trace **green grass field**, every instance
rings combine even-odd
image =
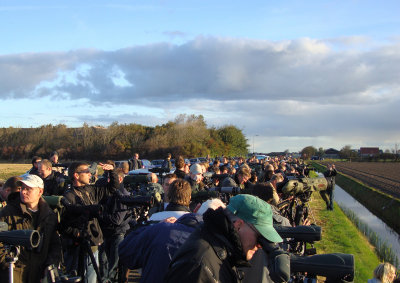
[[[316,224],[323,227],[322,236],[322,240],[315,243],[315,246],[318,254],[327,253],[333,253],[337,252],[342,253],[353,254],[355,259],[355,278],[354,282],[367,282],[367,279],[372,278],[372,272],[379,263],[379,260],[374,251],[374,247],[371,246],[365,236],[361,233],[357,229],[336,204],[333,211],[327,211],[325,203],[318,193],[314,193],[310,205]]]
[[[16,176],[23,174],[33,166],[30,164],[16,164],[4,163],[0,163],[0,179],[3,180],[7,180],[9,177]]]

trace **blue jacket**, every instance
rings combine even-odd
[[[174,254],[183,244],[189,236],[202,221],[202,216],[191,213],[182,216],[174,223],[167,223],[161,222],[154,225],[143,227],[130,233],[119,246],[119,261],[125,266],[130,269],[142,268],[142,274],[140,282],[163,282],[169,264]]]

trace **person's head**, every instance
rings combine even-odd
[[[154,173],[150,173],[146,176],[148,176],[148,179],[150,183],[156,183],[158,182],[158,178],[156,174]]]
[[[273,199],[273,189],[272,185],[268,182],[269,183],[263,183],[258,183],[253,185],[252,190],[252,195],[256,196],[268,203],[270,203]]]
[[[34,156],[32,159],[32,163],[33,167],[38,168],[38,164],[42,159],[42,158],[38,156]]]
[[[83,162],[72,162],[68,168],[68,175],[70,179],[71,179],[75,187],[76,186],[81,186],[85,185],[90,184],[91,175],[88,164],[87,164]]]
[[[190,169],[189,164],[185,164],[184,170],[185,174],[189,174],[190,173]]]
[[[139,159],[139,154],[138,153],[134,153],[133,158],[135,159]]]
[[[226,166],[221,166],[220,168],[221,174],[228,174],[228,167]]]
[[[285,167],[284,163],[282,163],[278,165],[278,170],[282,171],[283,172],[287,171],[286,170],[286,165]]]
[[[228,174],[232,176],[236,174],[236,169],[233,167],[229,167],[228,170]]]
[[[247,180],[252,184],[254,184],[258,182],[258,177],[256,172],[255,171],[251,171],[251,175],[250,179]]]
[[[265,171],[273,171],[271,172],[275,171],[274,166],[272,164],[268,164],[265,168]]]
[[[242,184],[246,183],[251,177],[251,169],[245,166],[241,166],[237,172],[237,175],[239,183]]]
[[[49,159],[53,164],[57,164],[59,159],[59,155],[57,151],[53,151],[55,152],[52,152],[49,158]]]
[[[203,170],[200,164],[196,163],[190,167],[190,178],[196,182],[196,183],[200,183],[203,179]]]
[[[125,161],[126,162],[122,162],[120,165],[120,167],[125,175],[127,175],[129,172],[129,163]]]
[[[123,182],[125,175],[125,174],[122,168],[117,168],[116,171],[118,178],[119,184],[123,183]]]
[[[171,158],[171,153],[167,153],[166,158],[168,160],[172,159]]]
[[[175,165],[177,169],[182,170],[184,169],[185,165],[185,161],[183,157],[181,156],[179,156],[176,160]]]
[[[220,174],[221,172],[219,166],[213,165],[211,171],[212,171],[216,174]]]
[[[217,198],[212,198],[214,199],[210,199],[202,203],[200,207],[196,213],[202,215],[209,209],[217,210],[220,206],[221,207],[225,209],[226,207],[226,206],[221,200]]]
[[[177,179],[171,183],[169,187],[168,194],[168,198],[170,203],[178,204],[184,206],[189,207],[190,202],[191,198],[191,188],[190,183],[185,180],[181,179]]]
[[[0,193],[0,194],[4,200],[7,200],[9,194],[16,192],[19,192],[21,188],[21,182],[19,182],[23,179],[21,177],[13,176],[15,177],[10,177],[3,185],[1,188]]]
[[[209,165],[209,164],[205,162],[200,164],[202,168],[203,174],[207,172]]]
[[[396,274],[396,268],[391,264],[387,262],[383,263],[382,263],[377,266],[374,271],[374,276],[375,278],[380,280],[383,283],[389,283],[393,282],[394,279]]]
[[[176,174],[170,173],[171,174],[167,174],[163,179],[163,184],[162,184],[164,192],[164,196],[165,200],[163,200],[167,202],[169,201],[168,196],[169,188],[170,186],[177,178]]]
[[[39,163],[38,168],[38,172],[41,178],[44,179],[48,177],[52,172],[52,165],[51,161],[47,159],[44,159]]]
[[[231,198],[226,210],[228,217],[233,224],[242,244],[242,248],[247,260],[251,259],[259,246],[259,237],[263,237],[272,242],[282,242],[282,239],[276,231],[273,226],[272,210],[269,204],[257,197],[246,194],[240,194],[242,195],[237,195]]]
[[[43,193],[44,189],[44,185],[43,181],[39,176],[35,175],[28,174],[20,181],[21,183],[21,187],[20,194],[21,202],[25,203],[27,207],[32,209],[36,209],[39,202],[39,200]]]
[[[272,185],[273,185],[276,190],[277,187],[277,183],[279,183],[283,181],[284,180],[284,176],[283,178],[282,174],[278,173],[279,174],[275,174],[271,177],[270,181]]]

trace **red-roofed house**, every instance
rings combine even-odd
[[[380,151],[378,147],[361,147],[360,150],[360,156],[363,157],[367,157],[378,156],[380,153]]]

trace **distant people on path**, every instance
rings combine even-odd
[[[327,207],[327,210],[333,210],[333,197],[335,185],[335,178],[337,174],[337,172],[334,164],[327,164],[327,169],[324,173],[325,178],[327,179],[328,185],[327,190],[323,191],[319,191],[321,196],[325,202]]]

